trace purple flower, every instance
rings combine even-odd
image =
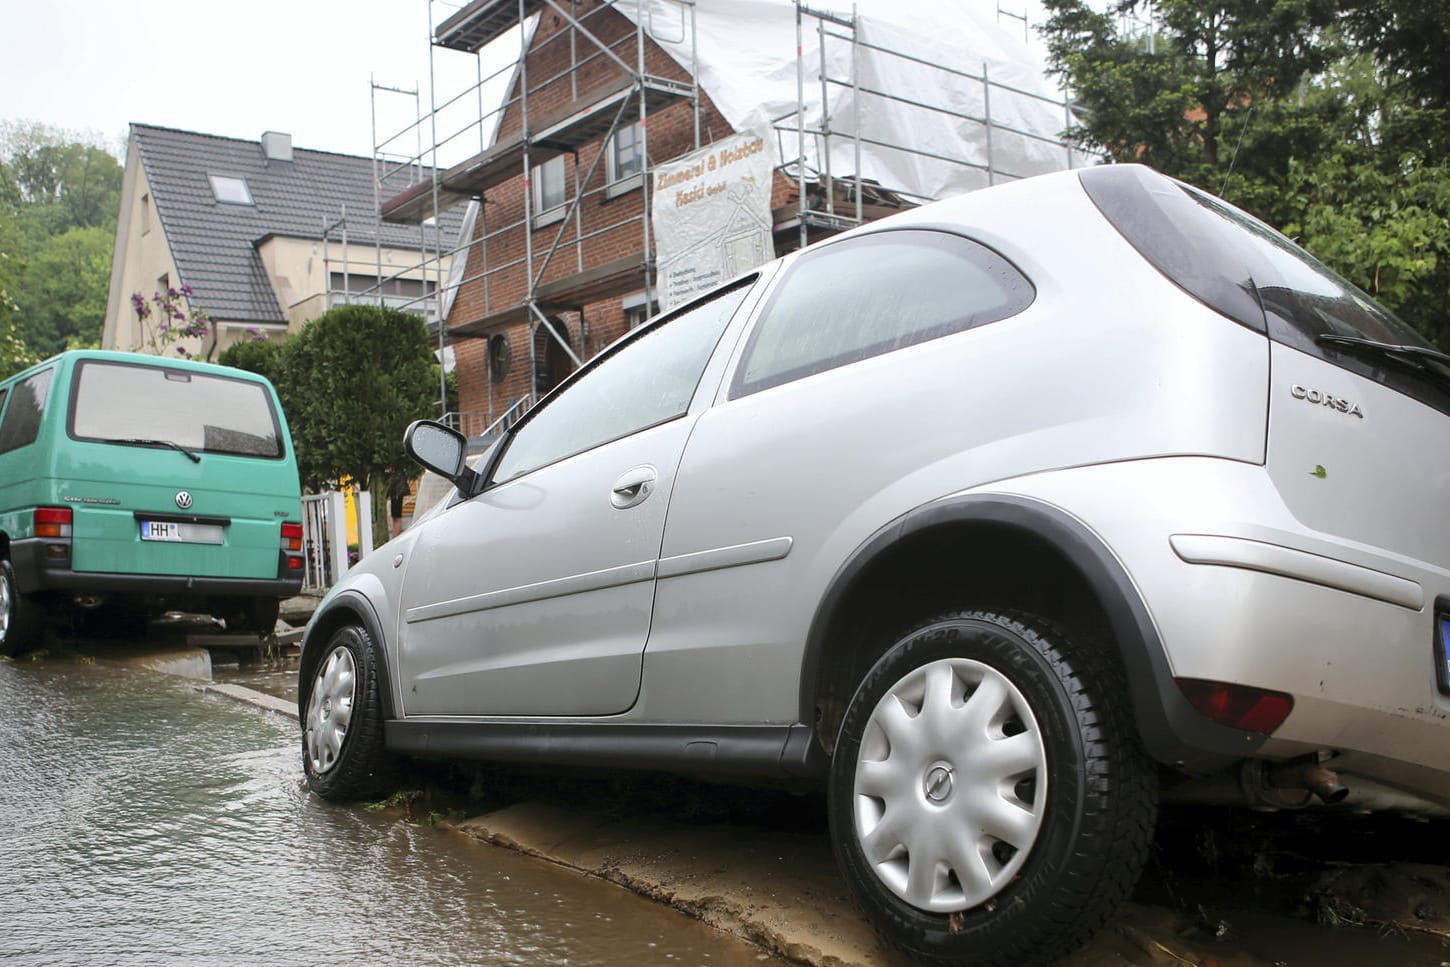
[[[189,284],[182,284],[180,291],[183,296],[190,297],[192,294],[192,289]]]

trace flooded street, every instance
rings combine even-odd
[[[723,930],[733,929],[801,962],[893,965],[850,903],[832,858],[820,802],[786,795],[657,779],[492,774],[481,799],[445,769],[409,776],[407,790],[440,785],[402,810],[328,805],[303,788],[295,721],[202,689],[197,682],[115,663],[136,649],[116,643],[78,651],[96,656],[0,662],[0,896],[5,897],[0,962],[8,966],[119,964],[755,965],[785,962]],[[1217,964],[1221,967],[1355,967],[1367,963],[1441,967],[1450,959],[1450,872],[1441,826],[1360,816],[1166,809],[1149,866],[1132,900],[1068,966]],[[213,678],[295,701],[296,671],[227,664],[224,656]],[[428,824],[442,810],[457,828]],[[536,857],[483,843],[505,842]],[[692,910],[720,931],[679,913]]]
[[[302,788],[296,723],[201,691],[185,680],[80,661],[0,661],[0,858],[0,894],[6,898],[0,960],[8,965],[111,964],[756,964],[769,961],[758,949],[606,883],[475,842],[456,833],[353,807],[329,807]]]

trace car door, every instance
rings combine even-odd
[[[697,413],[689,410],[702,373],[724,329],[750,288],[745,280],[633,333],[604,353],[528,415],[505,439],[481,492],[425,522],[415,541],[400,597],[399,671],[404,715],[598,715],[622,712],[632,705],[638,692],[642,654],[650,623],[657,563],[674,475]]]

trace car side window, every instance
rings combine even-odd
[[[603,357],[522,422],[491,476],[494,483],[501,483],[567,457],[682,416],[686,412],[707,363],[727,325],[751,287],[752,277],[647,327]]]
[[[892,230],[845,240],[803,255],[782,280],[752,332],[728,394],[733,399],[891,351],[1009,317],[1025,309],[1035,299],[1035,289],[1025,276],[995,251],[963,237],[933,230]]]
[[[0,425],[0,452],[6,452],[32,443],[36,440],[54,370],[48,369],[31,376],[15,385]]]

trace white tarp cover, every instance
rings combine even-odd
[[[826,76],[845,83],[827,85],[830,130],[846,135],[861,131],[861,174],[887,188],[933,200],[987,185],[989,161],[998,181],[1081,165],[1091,160],[1057,142],[1068,121],[1060,92],[1046,79],[1041,59],[1022,40],[997,25],[995,7],[962,0],[863,0],[857,5],[856,81],[863,90],[858,101],[852,89],[853,46],[847,38],[825,37]],[[798,97],[795,6],[785,0],[702,0],[691,9],[671,0],[624,0],[615,9],[644,24],[650,36],[688,71],[695,71],[699,83],[735,130],[769,140],[786,163],[803,154],[795,122]],[[855,145],[848,137],[831,137],[828,160],[810,130],[823,128],[819,19],[806,13],[802,33],[807,168],[842,178],[856,174]],[[849,18],[851,13],[827,2],[811,5]],[[849,29],[827,23],[827,33],[849,37]],[[722,133],[702,132],[705,141]]]
[[[774,156],[769,141],[754,134],[744,134],[717,141],[705,148],[655,168],[651,206],[657,254],[660,307],[667,310],[729,278],[774,259],[770,202]]]

